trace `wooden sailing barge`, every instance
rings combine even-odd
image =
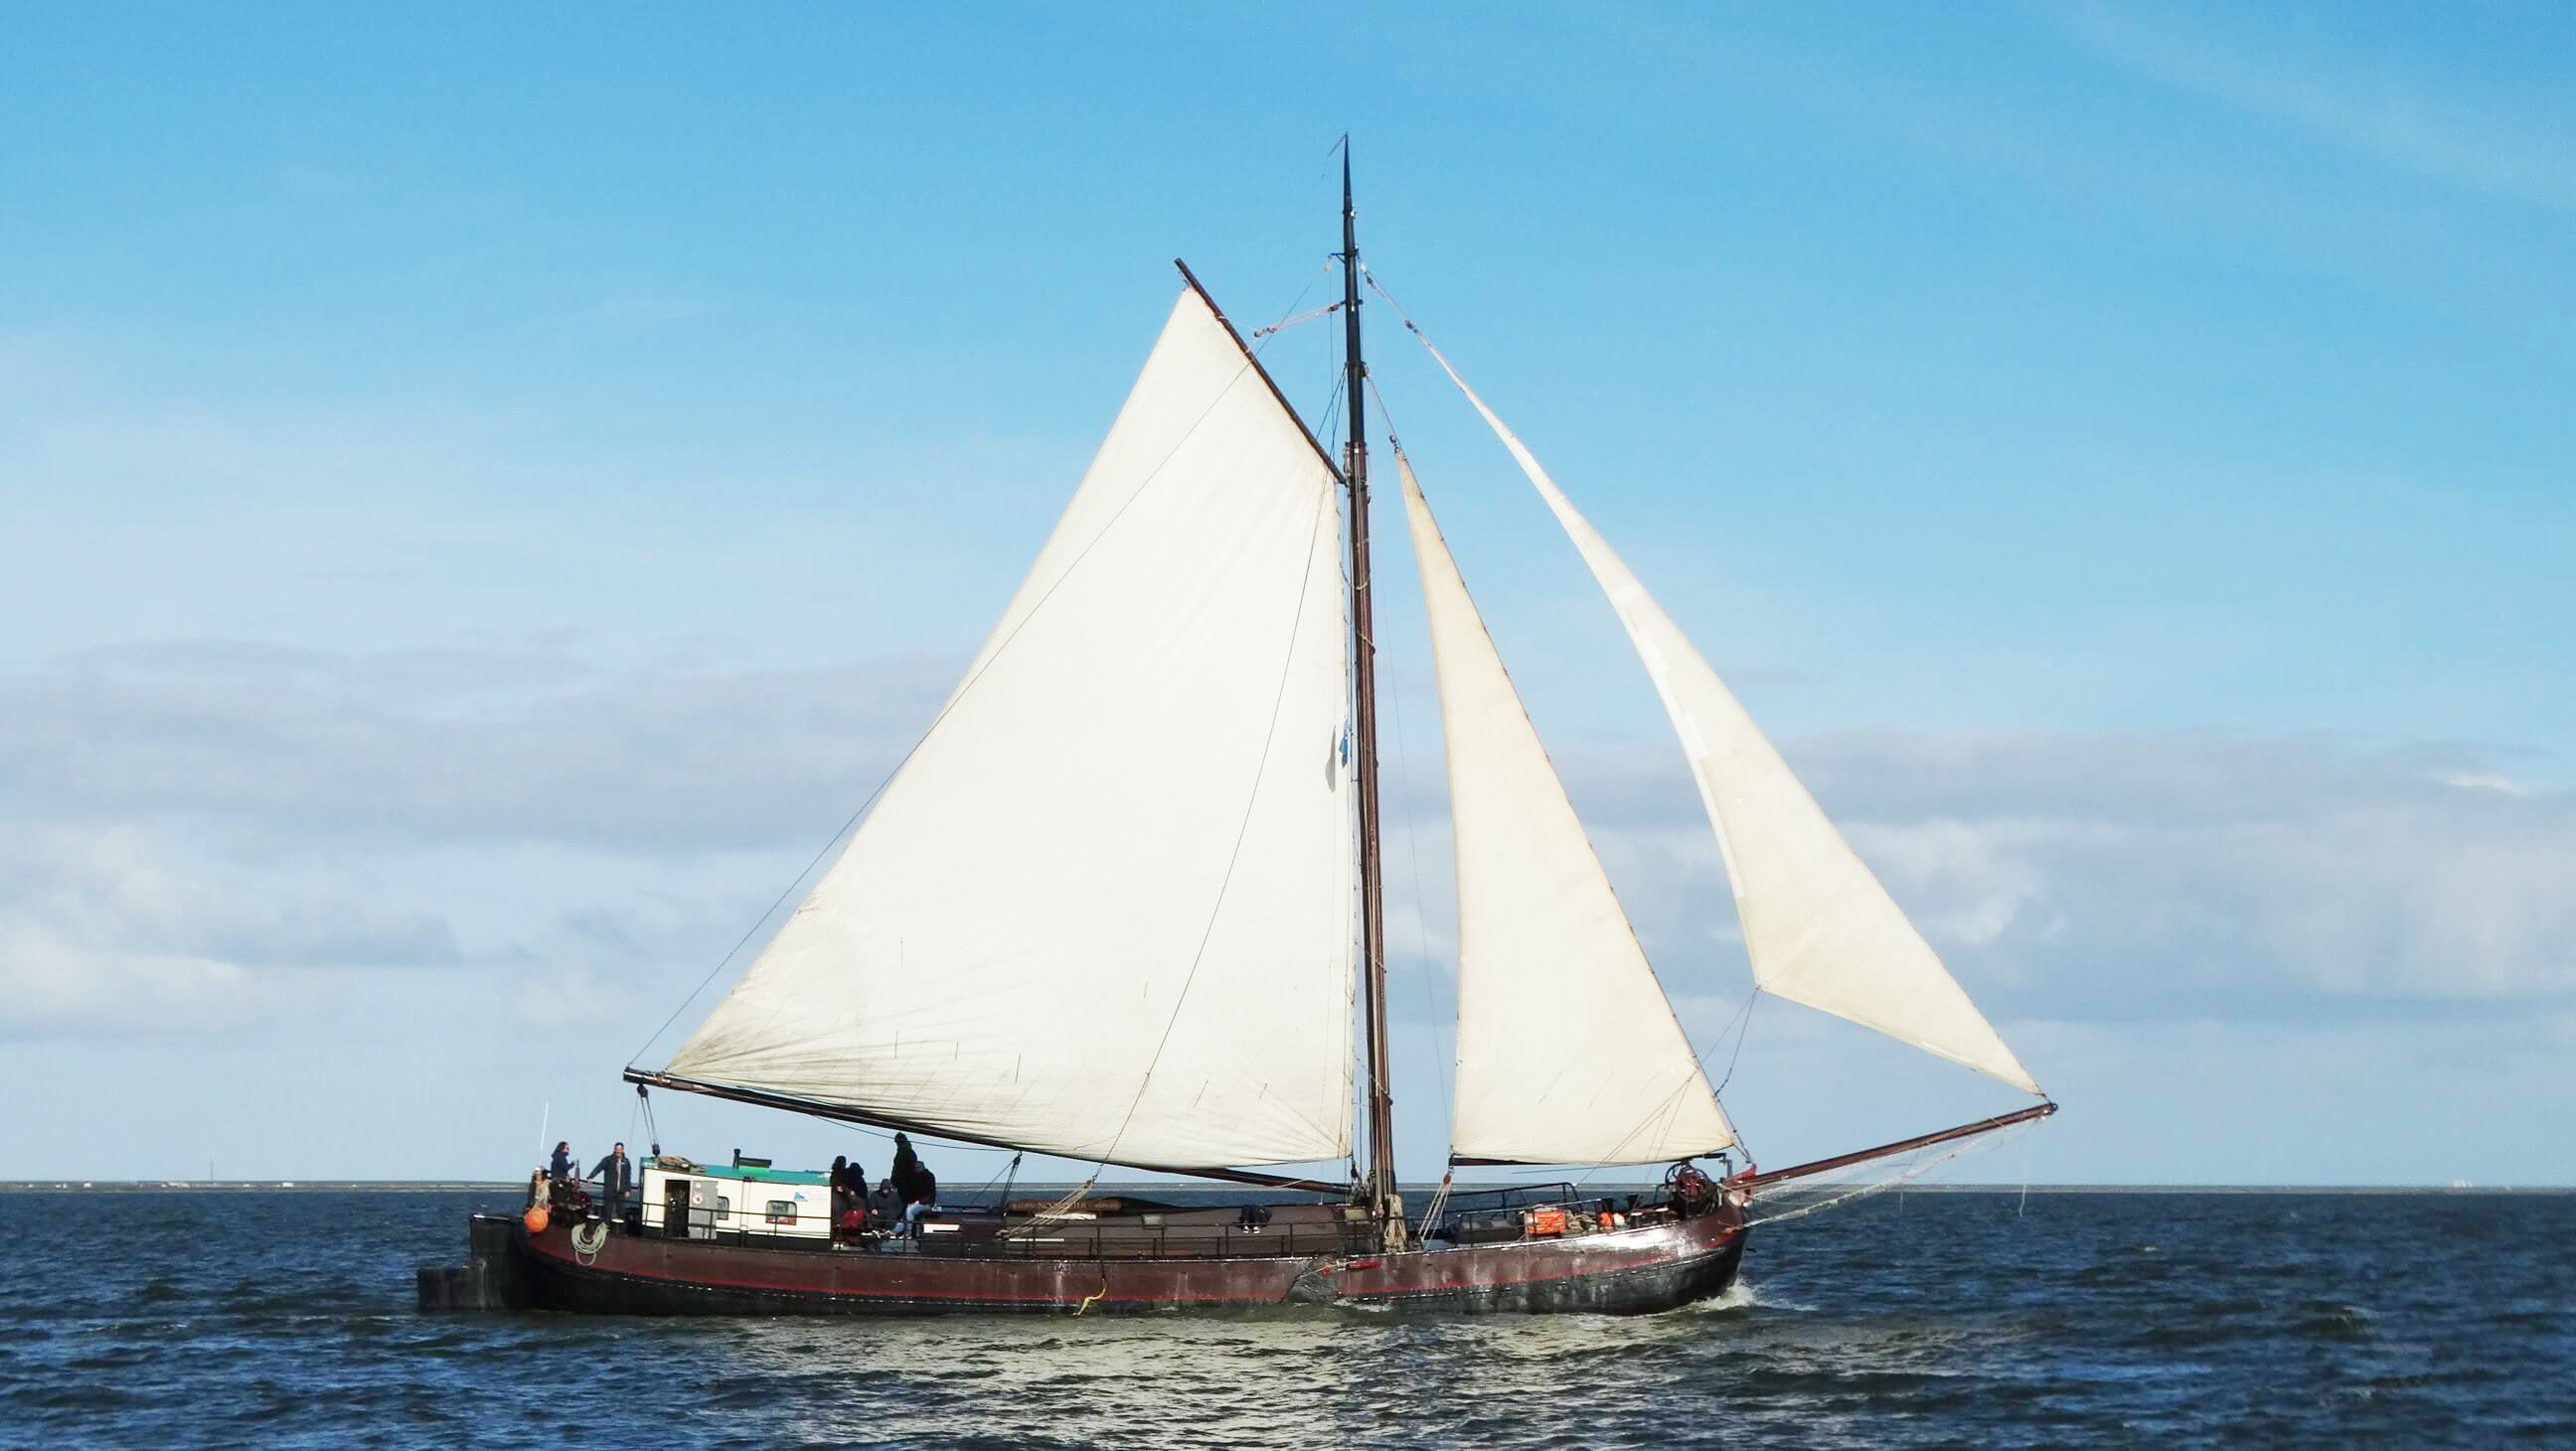
[[[1774,1173],[1731,1172],[1736,1137],[1587,841],[1400,449],[1395,452],[1433,640],[1454,815],[1460,929],[1459,1022],[1451,1164],[1671,1165],[1660,1193],[1588,1197],[1572,1185],[1449,1195],[1410,1214],[1395,1185],[1381,892],[1362,280],[1345,155],[1341,263],[1347,439],[1337,466],[1185,266],[1183,292],[1105,444],[1002,621],[835,862],[727,997],[661,1070],[628,1069],[629,1082],[971,1143],[1305,1192],[1298,1202],[1203,1207],[1074,1196],[925,1215],[916,1235],[818,1233],[768,1177],[656,1159],[641,1207],[612,1220],[540,1180],[534,1214],[475,1217],[467,1267],[422,1269],[423,1305],[500,1304],[621,1313],[1105,1312],[1308,1304],[1451,1310],[1654,1312],[1721,1294],[1735,1279],[1754,1197],[1779,1181],[2051,1114],[2047,1099],[1695,650],[1511,432],[1433,351],[1517,460],[1607,592],[1670,712],[1725,857],[1757,984],[2003,1080],[2041,1100],[2019,1112]],[[1365,1123],[1366,1172],[1354,1155],[1354,1101]]]

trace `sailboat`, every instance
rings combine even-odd
[[[637,1092],[681,1091],[960,1143],[1241,1185],[1282,1191],[1274,1202],[1187,1205],[1081,1190],[849,1229],[821,1175],[652,1153],[634,1203],[606,1213],[595,1195],[536,1176],[523,1214],[476,1216],[466,1268],[422,1268],[422,1301],[637,1313],[1123,1312],[1302,1304],[1458,1311],[1656,1312],[1719,1295],[1736,1279],[1755,1202],[1785,1182],[2046,1116],[2050,1101],[1681,631],[1495,413],[1432,351],[1521,467],[1607,594],[1665,705],[1719,842],[1758,989],[1858,1022],[2037,1098],[2020,1111],[1768,1173],[1735,1161],[1739,1141],[1563,789],[1404,454],[1392,447],[1429,622],[1452,800],[1459,927],[1452,1165],[1660,1166],[1660,1190],[1600,1195],[1570,1184],[1439,1194],[1409,1211],[1395,1178],[1378,765],[1362,265],[1345,147],[1340,265],[1346,434],[1338,459],[1307,427],[1190,269],[1142,373],[1036,563],[951,694],[825,873],[729,992],[662,1067],[625,1070]]]

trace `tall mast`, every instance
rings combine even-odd
[[[1365,367],[1361,345],[1359,271],[1348,140],[1343,137],[1343,236],[1345,343],[1345,393],[1348,422],[1345,469],[1350,498],[1350,582],[1354,645],[1354,679],[1362,923],[1362,962],[1365,982],[1370,1208],[1381,1221],[1393,1217],[1395,1193],[1380,850],[1378,761],[1376,746],[1365,407]],[[1400,1225],[1387,1226],[1391,1244],[1401,1233]]]

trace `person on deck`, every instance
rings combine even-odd
[[[836,1156],[830,1172],[832,1219],[832,1234],[836,1238],[848,1237],[864,1227],[867,1196],[867,1186],[862,1167],[848,1162],[845,1156]]]
[[[557,1182],[568,1182],[576,1177],[574,1172],[575,1162],[567,1141],[559,1141],[552,1153],[548,1170],[549,1178]]]
[[[937,1182],[934,1173],[925,1166],[919,1167],[916,1186],[919,1197],[908,1204],[905,1211],[906,1233],[912,1237],[919,1238],[918,1221],[924,1212],[937,1210]]]
[[[900,1204],[907,1206],[917,1200],[916,1190],[924,1168],[915,1153],[906,1134],[898,1132],[895,1138],[896,1151],[888,1175]]]
[[[872,1227],[882,1229],[892,1226],[900,1215],[902,1207],[897,1198],[891,1179],[880,1181],[868,1200],[868,1216]]]
[[[607,1218],[613,1221],[623,1219],[624,1201],[633,1188],[633,1170],[622,1141],[615,1144],[611,1153],[592,1168],[591,1177],[601,1180]]]
[[[896,1155],[888,1176],[895,1187],[895,1197],[900,1205],[906,1236],[910,1235],[923,1208],[935,1207],[935,1178],[914,1152],[907,1135],[899,1132],[896,1136]]]

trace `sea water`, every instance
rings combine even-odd
[[[670,1320],[415,1311],[414,1264],[462,1260],[468,1211],[515,1208],[514,1192],[0,1193],[0,1446],[490,1446],[1138,1448],[1269,1447],[2576,1445],[2576,1195],[2544,1193],[1893,1192],[1756,1230],[1738,1290],[1717,1303],[1652,1317],[1423,1318],[1327,1310],[1230,1317]]]

